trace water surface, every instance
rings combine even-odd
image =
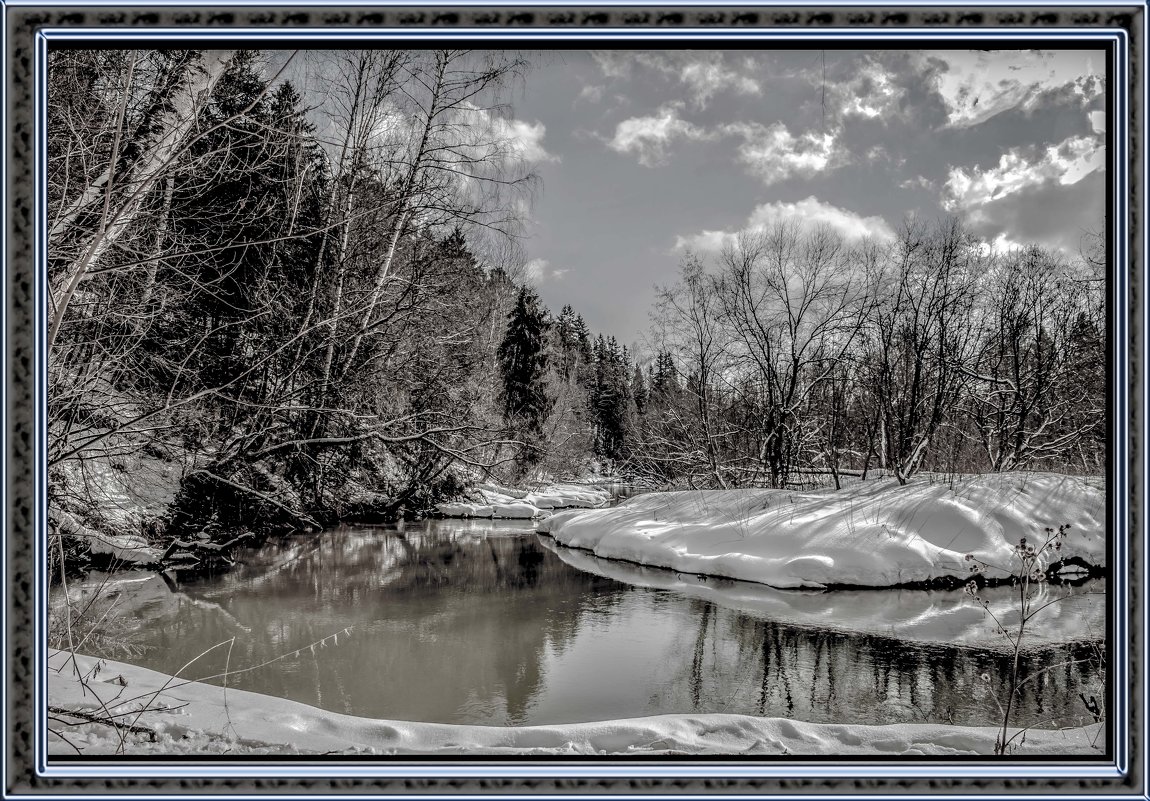
[[[142,653],[132,662],[171,673],[215,644],[235,640],[199,659],[183,675],[193,678],[250,667],[302,648],[302,654],[232,677],[229,686],[282,696],[338,712],[381,718],[495,725],[575,722],[667,713],[722,712],[791,717],[814,722],[912,722],[995,723],[1010,660],[1005,652],[898,637],[927,608],[962,609],[961,593],[905,594],[902,603],[890,590],[869,592],[881,623],[860,631],[842,630],[850,600],[837,593],[783,593],[740,582],[711,582],[611,563],[605,568],[583,552],[568,552],[533,533],[531,523],[441,520],[394,526],[348,527],[280,539],[243,554],[244,564],[226,575],[169,586],[153,576],[128,605]],[[1048,725],[1079,725],[1090,721],[1078,694],[1101,696],[1101,665],[1091,645],[1074,644],[1037,650],[1024,658],[1024,673],[1038,676],[1026,686],[1018,721]],[[313,651],[310,645],[350,626],[350,634]]]

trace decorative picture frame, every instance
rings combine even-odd
[[[1048,795],[1149,798],[1146,782],[1145,567],[1145,150],[1145,6],[950,6],[601,4],[584,7],[525,3],[498,7],[464,3],[417,6],[358,2],[325,7],[279,3],[167,5],[5,1],[3,7],[5,280],[4,481],[5,518],[4,791],[6,797],[225,795],[229,797],[366,794],[378,797],[512,795],[598,797],[632,795],[831,797],[880,794],[925,797]],[[215,761],[132,759],[65,761],[49,759],[46,752],[45,422],[46,369],[44,171],[45,70],[47,49],[66,42],[138,48],[218,41],[264,48],[300,43],[399,42],[411,47],[442,40],[469,41],[488,47],[764,48],[825,43],[906,47],[1038,47],[1050,42],[1090,42],[1109,51],[1108,163],[1110,467],[1108,478],[1110,557],[1110,679],[1108,760],[972,760],[794,758],[783,760],[725,758],[425,759]]]

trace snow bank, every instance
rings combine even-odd
[[[535,492],[506,488],[491,484],[480,484],[475,489],[476,502],[452,502],[438,504],[435,511],[442,517],[469,518],[525,519],[546,518],[552,510],[573,508],[590,509],[605,505],[611,497],[607,491],[591,487],[567,484],[553,485]]]
[[[95,456],[74,462],[67,462],[61,467],[67,483],[82,487],[105,524],[102,528],[129,530],[139,530],[141,524],[163,517],[179,490],[182,472],[179,460],[162,460],[143,453],[116,457]],[[106,407],[102,411],[107,412],[113,407]]]
[[[536,527],[567,546],[587,549],[599,556],[694,573],[758,582],[781,588],[835,585],[888,586],[970,574],[966,554],[1005,569],[1012,565],[1012,549],[1022,536],[1033,542],[1043,536],[1043,527],[1073,526],[1060,554],[1101,566],[1105,560],[1104,491],[1101,479],[1034,473],[1009,473],[946,479],[924,475],[901,487],[893,479],[856,483],[838,491],[741,490],[652,493],[634,497],[611,509],[558,513]]]
[[[50,523],[59,533],[84,541],[92,554],[109,556],[113,559],[123,562],[144,565],[160,562],[161,553],[150,545],[143,537],[136,535],[117,535],[95,530],[84,525],[69,513],[58,509],[49,510]]]
[[[107,554],[120,561],[138,564],[154,564],[159,562],[161,555],[157,549],[150,547],[144,538],[136,535],[105,535],[89,539],[91,554]]]
[[[368,719],[329,712],[297,702],[234,689],[225,692],[221,687],[193,682],[183,684],[167,675],[131,665],[77,655],[74,664],[65,652],[49,651],[49,699],[53,707],[96,714],[129,713],[119,720],[155,731],[154,743],[147,734],[128,734],[127,753],[308,753],[561,755],[568,754],[730,754],[801,755],[925,754],[942,756],[992,754],[998,730],[992,727],[963,727],[940,724],[905,724],[878,726],[808,723],[783,719],[724,714],[665,715],[589,723],[512,727],[436,724]],[[1018,754],[1101,754],[1105,740],[1098,723],[1087,727],[1059,730],[1029,730]],[[65,726],[66,737],[86,755],[115,753],[121,742],[115,730],[99,723]],[[50,733],[49,753],[74,755],[75,749]],[[74,674],[90,675],[99,662],[100,668],[86,692]]]
[[[979,597],[987,601],[993,617],[962,590],[841,590],[830,592],[822,590],[779,589],[759,583],[681,574],[670,570],[599,558],[584,550],[568,548],[543,537],[543,544],[573,568],[635,586],[666,590],[743,612],[761,619],[820,630],[888,636],[903,642],[1009,650],[1009,642],[998,630],[998,620],[1009,630],[1016,630],[1020,614],[1016,588],[983,588]],[[1024,647],[1034,649],[1101,639],[1106,628],[1106,597],[1099,583],[1072,590],[1045,584],[1036,587],[1035,608],[1052,598],[1062,598],[1029,621]]]

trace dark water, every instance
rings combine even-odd
[[[725,712],[789,717],[818,722],[915,722],[994,723],[1010,656],[985,650],[910,643],[889,636],[831,631],[772,620],[769,614],[666,589],[636,586],[569,566],[524,523],[429,521],[405,526],[351,527],[276,541],[246,555],[246,564],[222,577],[166,587],[157,578],[136,609],[143,654],[131,661],[171,673],[209,647],[235,637],[230,656],[231,670],[252,666],[303,647],[303,654],[233,677],[228,685],[284,697],[340,712],[380,718],[497,725],[572,722],[678,712]],[[1041,674],[1024,691],[1018,722],[1076,725],[1090,721],[1077,694],[1100,694],[1101,670],[1092,648],[1085,645],[1042,650],[1024,658],[1024,675]],[[226,646],[198,660],[184,675],[194,679],[224,668]],[[350,625],[351,634],[312,652],[307,646]]]

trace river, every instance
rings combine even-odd
[[[853,593],[780,591],[743,582],[718,581],[600,560],[535,534],[530,522],[433,520],[388,526],[350,526],[274,540],[238,555],[244,563],[225,575],[173,584],[149,577],[123,606],[128,638],[138,653],[128,661],[169,673],[194,660],[182,675],[193,679],[232,669],[229,686],[281,696],[339,712],[390,719],[499,725],[546,724],[689,712],[728,712],[826,722],[945,722],[974,725],[998,723],[996,700],[1004,698],[1010,658],[1003,649],[960,643],[985,614],[960,593],[880,590]],[[1024,657],[1022,675],[1036,677],[1024,686],[1016,724],[1081,725],[1091,720],[1078,694],[1101,696],[1103,668],[1087,634],[1096,625],[1083,610],[1072,607],[1053,619],[1051,631],[1079,641],[1034,649]],[[939,642],[920,621],[931,618],[964,622]]]

